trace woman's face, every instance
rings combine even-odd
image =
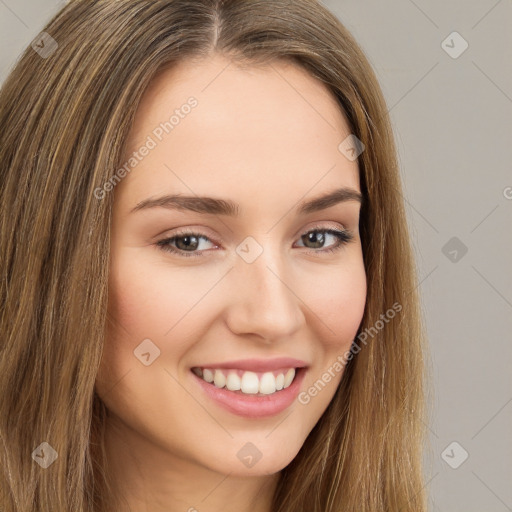
[[[111,248],[109,329],[96,389],[110,412],[110,422],[135,459],[164,467],[180,463],[231,475],[262,475],[278,472],[292,461],[333,397],[342,376],[336,361],[350,348],[362,318],[366,297],[366,279],[358,228],[360,204],[356,199],[307,203],[344,187],[360,193],[357,160],[347,158],[338,147],[351,132],[336,102],[324,86],[298,67],[278,61],[269,66],[241,68],[219,56],[202,61],[182,63],[156,77],[142,99],[121,165],[128,162],[126,175],[115,187]],[[246,392],[223,389],[224,378],[233,389],[240,385]],[[287,369],[301,367],[290,386],[284,389],[294,372]],[[195,374],[192,368],[211,369],[202,373],[207,382]],[[350,242],[335,234],[340,231],[349,231]]]

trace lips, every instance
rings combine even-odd
[[[213,369],[235,369],[244,371],[259,372],[270,372],[284,368],[302,368],[308,366],[306,362],[295,358],[287,357],[279,357],[281,358],[269,359],[253,359],[235,360],[229,361],[198,364],[193,367]]]
[[[211,399],[220,407],[234,414],[250,418],[260,418],[272,416],[279,414],[292,405],[300,391],[307,369],[302,367],[297,370],[296,376],[288,387],[270,394],[246,394],[240,391],[231,391],[225,388],[219,388],[212,383],[208,383],[192,371],[190,373],[193,385],[199,387],[205,395]]]

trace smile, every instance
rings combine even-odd
[[[246,371],[237,369],[224,369],[202,368],[196,367],[191,370],[206,382],[211,383],[218,388],[240,393],[254,395],[254,394],[267,395],[273,394],[289,387],[294,379],[296,373],[295,368],[285,368],[278,370],[263,372]]]
[[[307,369],[303,367],[299,368],[284,368],[270,372],[256,372],[233,369],[218,369],[194,367],[190,373],[193,380],[201,391],[209,400],[231,413],[249,418],[262,418],[276,415],[284,411],[294,402],[298,395]],[[239,388],[233,390],[228,387]]]

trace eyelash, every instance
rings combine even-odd
[[[354,235],[349,230],[339,230],[317,226],[317,227],[312,228],[300,235],[300,238],[310,233],[325,233],[336,236],[338,240],[337,244],[326,249],[314,250],[316,249],[312,249],[307,253],[321,253],[325,254],[329,253],[333,253],[339,250],[354,239]],[[161,250],[185,257],[201,257],[204,251],[195,251],[187,253],[170,245],[171,242],[178,238],[189,236],[211,241],[207,236],[189,231],[182,231],[169,238],[158,241],[155,245]]]

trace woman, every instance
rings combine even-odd
[[[70,1],[24,54],[1,89],[1,288],[0,431],[2,440],[1,507],[5,512],[165,510],[312,511],[426,511],[426,501],[421,463],[424,438],[424,342],[416,279],[391,128],[382,94],[370,65],[350,34],[330,12],[313,0]]]

